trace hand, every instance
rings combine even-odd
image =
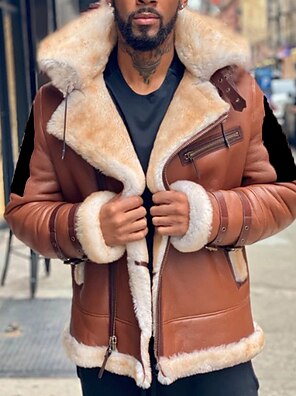
[[[147,234],[148,232],[146,216],[146,210],[143,206],[143,201],[141,197],[135,196],[127,198],[122,198],[121,196],[117,196],[102,206],[99,216],[102,233],[106,244],[111,247],[114,246],[120,246],[125,245],[128,243],[143,239]]]
[[[189,205],[187,197],[183,192],[171,191],[166,191],[160,192],[154,194],[152,198],[155,206],[151,207],[150,213],[151,213],[153,225],[156,227],[156,230],[159,234],[169,236],[183,236],[187,232],[189,224]]]

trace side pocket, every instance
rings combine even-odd
[[[233,273],[235,279],[237,283],[241,284],[245,282],[247,280],[248,276],[248,267],[245,254],[244,248],[233,248],[235,249],[230,249],[224,251],[228,261],[231,266]]]

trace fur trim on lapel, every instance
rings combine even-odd
[[[127,196],[136,195],[141,195],[145,187],[145,177],[137,156],[133,148],[129,135],[119,114],[109,94],[104,82],[102,74],[94,80],[92,85],[85,89],[83,93],[77,90],[73,91],[68,98],[66,143],[96,169],[100,169],[105,174],[115,178],[123,183],[124,187],[123,195]],[[65,101],[63,101],[50,119],[47,128],[48,133],[62,140],[63,136],[64,121]]]
[[[248,44],[246,40],[230,29],[218,19],[204,15],[199,14],[187,8],[187,9],[180,12],[177,20],[175,45],[179,58],[186,67],[198,80],[205,81],[209,81],[211,77],[217,70],[230,65],[237,65],[248,69],[250,61],[250,53]]]
[[[169,357],[161,357],[159,363],[161,370],[159,371],[158,380],[165,385],[169,385],[178,379],[193,375],[219,370],[225,368],[234,366],[238,364],[246,362],[250,360],[260,353],[264,346],[264,337],[262,329],[257,325],[255,323],[255,331],[248,337],[241,339],[239,342],[221,346],[193,352],[191,353],[181,353],[177,355]]]
[[[188,72],[186,72],[178,88],[163,120],[155,140],[153,149],[151,153],[147,175],[147,183],[148,187],[153,193],[165,190],[163,175],[163,170],[165,165],[173,154],[184,144],[213,124],[222,117],[226,117],[230,106],[225,101],[221,99],[215,87],[209,82],[197,83],[195,78]]]
[[[53,83],[64,95],[71,92],[75,89],[82,90],[98,75],[102,73],[108,60],[109,55],[116,41],[116,35],[113,21],[114,19],[112,10],[103,0],[101,5],[97,10],[83,13],[80,17],[69,23],[60,30],[55,32],[46,38],[40,43],[37,60],[41,71],[45,72],[51,79]]]

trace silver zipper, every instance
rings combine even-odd
[[[116,351],[117,341],[117,337],[114,335],[109,338],[109,343],[105,353],[103,362],[98,375],[98,378],[101,379],[105,370],[107,362],[112,353],[112,352]]]
[[[216,139],[211,142],[207,144],[202,147],[189,151],[188,152],[184,154],[184,158],[189,161],[193,161],[194,158],[198,156],[205,151],[214,147],[217,145],[217,142],[224,141],[223,137],[217,137]],[[227,138],[231,140],[232,139],[240,136],[238,131],[235,131],[228,135],[227,134]]]
[[[225,113],[220,117],[213,123],[211,124],[203,130],[198,133],[198,136],[195,135],[175,150],[165,163],[163,170],[163,182],[166,190],[169,190],[169,185],[166,176],[166,170],[170,162],[177,154],[180,151],[193,142],[199,138],[200,138],[205,135],[208,131],[214,128],[227,119],[229,115],[229,111]]]

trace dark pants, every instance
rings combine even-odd
[[[233,367],[209,373],[196,375],[178,380],[172,384],[168,386],[160,384],[156,378],[156,373],[153,373],[153,379],[151,388],[147,390],[143,390],[136,386],[134,380],[128,377],[121,376],[105,371],[102,379],[98,379],[98,375],[99,369],[95,368],[91,369],[87,369],[78,367],[77,372],[80,379],[83,391],[83,396],[257,396],[258,392],[259,384],[254,372],[251,361]]]

